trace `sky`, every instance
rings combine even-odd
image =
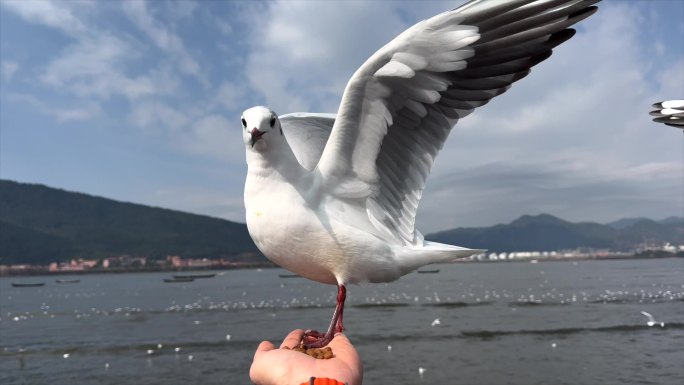
[[[460,5],[463,1],[251,1],[188,1],[0,0],[0,178],[45,185],[116,199],[244,222],[243,190],[246,167],[240,120],[241,111],[255,105],[267,105],[279,114],[306,111],[335,113],[345,85],[352,73],[379,48],[416,22]],[[508,91],[457,124],[436,161],[419,208],[417,226],[424,233],[457,227],[487,226],[509,222],[522,215],[548,213],[567,220],[605,223],[626,217],[664,218],[674,215],[684,216],[684,136],[680,130],[652,122],[648,113],[653,102],[684,98],[684,2],[675,0],[603,0],[598,13],[577,26],[578,35],[554,50],[554,55]]]

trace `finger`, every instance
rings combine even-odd
[[[341,333],[337,333],[329,345],[333,351],[334,355],[338,358],[349,363],[353,363],[359,361],[360,359],[356,350],[347,337]]]
[[[336,333],[332,341],[330,343],[331,347],[335,346],[340,347],[349,347],[353,346],[350,341],[345,334],[341,333]]]
[[[262,341],[257,348],[257,349],[255,353],[255,359],[258,354],[269,351],[275,349],[275,347],[271,342],[267,341]]]
[[[304,334],[304,331],[300,329],[296,329],[288,334],[285,338],[280,346],[280,348],[286,347],[291,348],[293,348],[299,345],[302,338]]]

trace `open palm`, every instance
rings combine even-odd
[[[310,377],[332,378],[353,385],[360,385],[362,380],[363,372],[359,355],[347,337],[338,333],[328,345],[333,351],[334,357],[330,359],[317,359],[299,352],[282,348],[284,347],[293,348],[299,344],[304,334],[303,330],[297,329],[288,334],[278,349],[269,341],[263,341],[256,350],[250,372],[250,378],[256,385],[297,385],[308,381]]]

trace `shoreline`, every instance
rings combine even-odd
[[[170,273],[200,271],[212,271],[231,270],[261,268],[276,268],[277,266],[270,263],[256,263],[252,264],[226,265],[203,267],[178,267],[172,266],[132,267],[96,268],[70,271],[66,270],[54,271],[49,271],[47,267],[41,266],[37,266],[19,270],[0,270],[0,278],[5,277],[30,276],[48,276],[50,277],[64,275],[88,275],[111,274],[142,273],[167,272]]]
[[[22,269],[0,269],[0,278],[7,277],[36,276],[43,276],[52,277],[56,276],[77,275],[116,274],[166,272],[170,273],[198,271],[214,271],[265,268],[281,268],[275,264],[258,262],[259,263],[246,263],[226,265],[206,266],[188,266],[184,267],[168,266],[128,267],[97,268],[69,271],[49,271],[47,266],[35,266]],[[555,258],[536,258],[493,260],[475,260],[467,259],[457,260],[451,263],[522,263],[555,262],[564,262],[594,260],[660,259],[673,258],[684,258],[684,253],[659,253],[645,253],[628,255],[620,254],[600,256],[594,256],[588,255],[584,256]]]

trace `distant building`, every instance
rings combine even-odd
[[[121,256],[111,257],[105,258],[102,262],[102,268],[121,267],[142,267],[146,266],[147,262],[147,257],[132,257],[128,255],[119,255]]]
[[[174,267],[183,267],[187,266],[187,262],[183,260],[180,256],[167,256],[166,259],[169,264]]]
[[[79,258],[80,259],[73,259],[68,262],[64,262],[60,263],[54,262],[48,265],[48,271],[53,272],[77,272],[86,270],[94,268],[100,262],[97,260],[87,260]]]

